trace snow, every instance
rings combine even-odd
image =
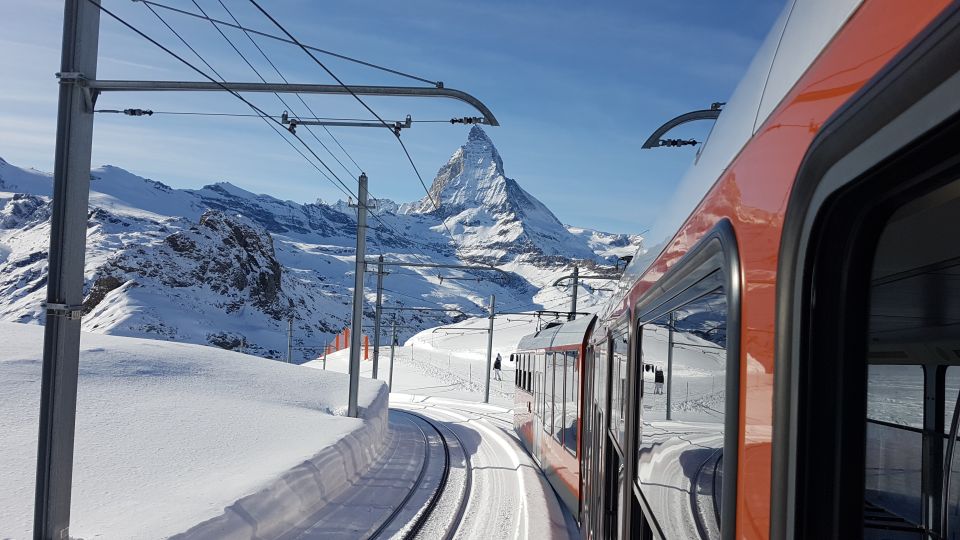
[[[420,332],[395,349],[395,368],[392,393],[448,398],[476,402],[483,401],[485,385],[488,318],[471,318],[455,324],[442,326]],[[495,319],[493,357],[499,352],[502,356],[502,381],[491,380],[490,402],[505,407],[513,407],[515,365],[509,359],[520,339],[536,329],[535,319],[527,317],[505,318]],[[308,367],[348,373],[348,350],[342,350],[327,356],[325,366],[322,358],[303,364]],[[381,345],[378,378],[385,381],[389,380],[390,348],[388,340]],[[372,376],[372,361],[361,360],[361,376],[368,377]]]
[[[223,513],[225,507],[248,495],[362,426],[363,421],[345,417],[347,378],[210,347],[82,333],[71,527],[71,537],[163,538],[180,532]],[[0,537],[23,538],[31,537],[43,328],[36,326],[0,322],[0,487]],[[361,407],[367,406],[379,395],[381,384],[362,379],[359,397]]]

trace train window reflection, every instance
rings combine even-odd
[[[719,432],[722,436],[722,425],[724,416],[726,347],[726,297],[718,290],[704,296],[694,302],[673,312],[673,334],[671,342],[672,362],[670,368],[670,406],[671,418],[676,421],[721,424]]]
[[[668,362],[670,331],[669,324],[669,317],[664,316],[643,326],[641,338],[642,361],[644,365],[642,373],[643,396],[641,406],[641,418],[643,422],[666,420],[666,400],[665,377]]]
[[[727,303],[724,289],[716,289],[641,326],[640,331],[642,393],[639,438],[637,446],[637,484],[657,513],[666,516],[676,516],[660,523],[668,537],[685,537],[696,531],[708,538],[720,537],[719,515],[723,460],[725,395],[727,371]],[[675,510],[690,507],[691,514]],[[661,466],[666,462],[675,463],[670,467]]]

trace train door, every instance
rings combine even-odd
[[[606,509],[606,444],[605,446],[607,428],[605,411],[607,407],[608,384],[606,374],[608,366],[608,342],[604,340],[596,344],[593,366],[594,369],[591,402],[593,425],[591,436],[591,462],[593,488],[588,495],[591,501],[590,523],[589,528],[594,538],[603,539],[609,538],[609,530]]]
[[[580,459],[581,482],[580,489],[580,508],[582,536],[591,539],[593,535],[589,525],[589,517],[593,508],[591,494],[593,490],[592,470],[592,439],[594,411],[593,406],[593,367],[595,350],[592,345],[587,347],[583,357],[582,370],[582,392],[581,431],[580,440],[581,444]]]

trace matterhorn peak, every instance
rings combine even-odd
[[[456,150],[448,161],[438,172],[431,186],[428,197],[410,205],[408,213],[426,213],[438,210],[437,205],[446,213],[458,211],[466,204],[482,204],[489,201],[491,189],[503,193],[503,185],[506,180],[502,160],[491,139],[480,126],[473,126],[468,135],[467,141]]]

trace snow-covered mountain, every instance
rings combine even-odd
[[[348,322],[352,293],[356,211],[344,202],[303,204],[251,193],[224,181],[195,190],[174,188],[109,165],[91,171],[90,211],[88,220],[84,330],[213,345],[278,358],[286,354],[287,320],[294,321],[295,359],[312,358]],[[484,310],[491,293],[502,310],[566,309],[567,290],[550,286],[577,264],[593,273],[611,272],[617,257],[634,253],[641,237],[606,233],[563,225],[548,208],[504,174],[503,160],[482,128],[473,127],[466,142],[439,171],[427,197],[411,204],[379,200],[368,230],[368,256],[412,262],[490,263],[513,273],[509,277],[449,272],[411,268],[394,271],[384,279],[384,305],[441,306],[476,315]],[[0,159],[0,320],[41,323],[45,288],[52,178],[46,173],[16,167]],[[403,311],[398,318],[405,334],[456,319]],[[583,283],[579,303],[584,308],[603,297],[601,282]],[[364,314],[372,320],[374,289],[372,276],[365,287],[369,303]]]
[[[596,260],[598,254],[589,245],[567,229],[544,204],[521,188],[516,181],[505,176],[503,162],[493,143],[481,127],[475,126],[469,132],[468,139],[439,171],[426,197],[400,210],[407,215],[429,215],[444,221],[460,247],[460,252],[474,259],[496,264],[520,257],[523,261],[556,262],[572,259]]]

